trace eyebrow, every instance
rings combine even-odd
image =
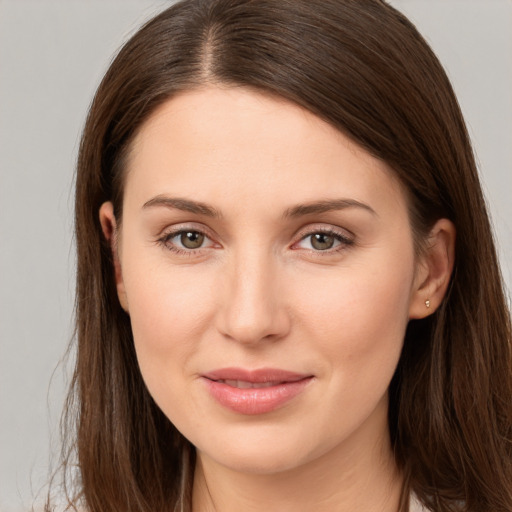
[[[214,218],[221,218],[222,216],[220,212],[212,206],[202,202],[194,201],[182,198],[176,198],[159,195],[151,199],[145,203],[142,208],[145,209],[153,207],[161,206],[169,208],[181,210],[187,212],[206,216]]]
[[[368,211],[374,216],[378,216],[375,210],[368,205],[359,201],[352,199],[334,199],[332,200],[324,200],[302,204],[297,205],[286,210],[283,215],[283,218],[295,218],[308,215],[322,213],[350,208],[359,208]]]
[[[374,209],[368,205],[359,201],[352,199],[333,199],[331,200],[324,200],[301,204],[296,205],[285,210],[282,217],[285,218],[295,218],[308,215],[322,213],[350,208],[359,208],[368,211],[373,215],[378,216]],[[143,209],[154,207],[165,207],[180,210],[213,218],[222,218],[222,214],[214,207],[206,203],[182,198],[177,198],[159,195],[144,203]]]

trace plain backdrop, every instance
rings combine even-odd
[[[74,166],[81,128],[93,93],[114,52],[139,25],[171,2],[143,0],[0,0],[0,512],[27,511],[47,480],[50,454],[58,452],[58,425],[66,379],[66,366],[58,365],[72,336],[72,315],[74,295],[74,249],[72,235],[73,186]],[[431,44],[445,66],[456,90],[475,146],[483,183],[495,226],[504,275],[510,290],[512,278],[512,0],[393,0],[393,4],[409,15]]]

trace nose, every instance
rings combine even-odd
[[[219,331],[226,337],[247,345],[258,345],[265,340],[269,341],[281,339],[287,335],[291,326],[289,312],[286,306],[286,299],[283,290],[283,277],[280,273],[276,262],[272,261],[272,257],[264,254],[247,254],[234,257],[229,266],[231,271],[226,272],[228,278],[223,280],[222,303],[219,309],[217,321]]]

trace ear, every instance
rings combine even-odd
[[[432,229],[426,243],[426,247],[417,264],[414,286],[410,304],[409,319],[419,319],[429,316],[439,307],[447,291],[454,266],[456,230],[454,224],[447,219],[439,219]]]
[[[119,257],[118,238],[117,224],[114,213],[113,205],[110,201],[102,204],[99,211],[99,218],[103,233],[111,249],[118,297],[122,308],[128,313],[128,306],[126,293],[122,274],[122,270]]]

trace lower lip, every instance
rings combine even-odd
[[[271,387],[259,388],[247,388],[241,389],[230,386],[226,384],[208,379],[204,379],[208,387],[210,394],[223,406],[235,412],[247,415],[254,415],[268,413],[284,405],[302,392],[312,379],[312,377],[308,377],[295,382],[284,382]]]

